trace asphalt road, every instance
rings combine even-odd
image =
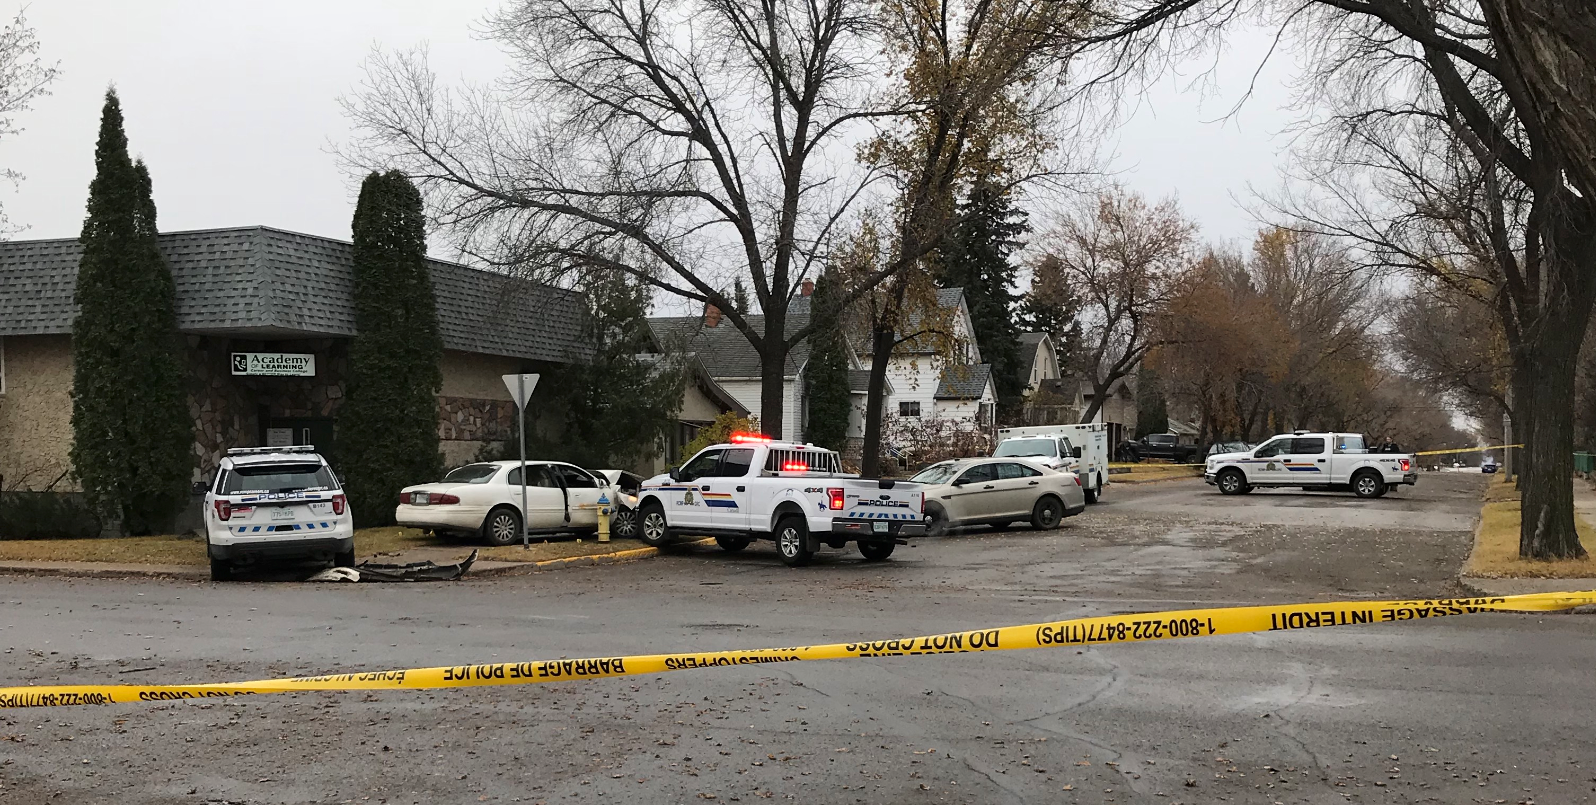
[[[1107,647],[768,665],[581,683],[458,691],[291,695],[150,705],[0,712],[0,803],[40,803],[581,802],[629,798],[632,802],[1047,803],[1580,803],[1596,798],[1596,618],[1573,615],[1479,615],[1445,620]],[[1273,491],[1225,499],[1194,480],[1110,489],[1106,501],[1052,533],[982,532],[921,541],[880,565],[834,551],[809,569],[787,570],[765,545],[735,556],[698,548],[634,564],[435,585],[224,584],[98,579],[0,577],[0,683],[216,681],[363,669],[817,643],[1209,604],[1445,595],[1466,551],[1482,481],[1473,475],[1425,475],[1420,486],[1377,501]]]

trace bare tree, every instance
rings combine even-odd
[[[1135,193],[1116,187],[1078,204],[1048,233],[1035,241],[1043,253],[1032,264],[1037,283],[1056,282],[1076,290],[1081,301],[1080,369],[1093,387],[1093,399],[1082,413],[1081,422],[1093,421],[1113,387],[1136,368],[1151,349],[1163,341],[1160,322],[1170,301],[1176,297],[1183,274],[1191,267],[1195,226],[1183,216],[1172,199],[1150,206]]]
[[[880,174],[853,162],[847,146],[870,135],[869,120],[900,113],[873,91],[874,76],[886,65],[870,6],[861,0],[768,0],[515,0],[484,23],[484,33],[512,56],[512,72],[495,86],[453,92],[439,87],[422,51],[373,55],[364,91],[344,103],[359,133],[347,156],[358,166],[398,166],[426,190],[435,220],[456,235],[465,251],[491,263],[557,280],[572,271],[618,271],[683,298],[715,306],[762,356],[761,421],[766,430],[781,434],[786,354],[809,330],[789,325],[788,307],[804,277],[814,275],[837,226]],[[747,277],[763,321],[757,324],[726,290]]]
[[[54,64],[47,65],[38,56],[39,44],[35,30],[27,25],[24,11],[20,11],[0,32],[0,138],[19,134],[23,129],[16,123],[15,115],[28,110],[36,99],[49,94],[48,87],[60,75],[59,67]],[[21,181],[23,175],[13,169],[0,169],[0,177],[13,183]],[[0,212],[0,236],[11,230],[3,212]]]
[[[1445,279],[1459,266],[1479,266],[1497,274],[1491,301],[1506,333],[1513,370],[1513,400],[1525,441],[1521,555],[1558,559],[1585,555],[1574,528],[1571,486],[1575,365],[1596,293],[1596,186],[1590,183],[1596,152],[1591,149],[1589,95],[1593,83],[1592,4],[1570,0],[1313,0],[1287,5],[1265,0],[1138,0],[1105,13],[1099,39],[1115,42],[1122,53],[1164,35],[1187,43],[1248,11],[1275,12],[1282,25],[1302,24],[1320,77],[1309,91],[1340,103],[1327,125],[1343,148],[1333,163],[1356,176],[1338,183],[1328,171],[1315,172],[1344,215],[1309,214],[1322,229],[1360,239],[1370,254],[1369,265],[1397,267]]]

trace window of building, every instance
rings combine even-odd
[[[919,417],[921,413],[920,401],[903,401],[899,403],[899,417]]]

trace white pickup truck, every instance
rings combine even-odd
[[[837,549],[855,541],[866,560],[884,561],[904,538],[924,535],[924,496],[921,485],[889,480],[868,480],[842,472],[837,453],[811,445],[776,441],[752,434],[734,434],[731,443],[706,448],[676,470],[644,481],[638,492],[639,538],[647,545],[659,546],[679,534],[713,536],[725,551],[740,551],[756,539],[775,540],[783,562],[790,566],[806,565],[823,544]]]
[[[1298,487],[1308,490],[1332,490],[1349,489],[1358,497],[1377,498],[1399,485],[1417,483],[1417,467],[1411,455],[1374,452],[1368,449],[1362,434],[1299,431],[1270,439],[1249,452],[1218,454],[1207,458],[1204,475],[1206,482],[1227,495],[1243,494],[1259,487]]]

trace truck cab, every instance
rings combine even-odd
[[[1417,481],[1417,467],[1411,455],[1390,453],[1375,453],[1368,448],[1362,434],[1299,431],[1275,436],[1248,452],[1221,454],[1207,458],[1204,475],[1207,483],[1217,486],[1224,495],[1243,494],[1259,487],[1299,487],[1312,490],[1350,490],[1359,497],[1376,498],[1401,485],[1414,485]]]
[[[891,480],[868,480],[843,472],[838,454],[809,444],[776,441],[756,434],[734,434],[730,442],[705,448],[673,471],[644,481],[638,492],[639,538],[647,545],[658,546],[679,535],[712,536],[725,551],[740,551],[757,539],[774,540],[784,562],[791,566],[807,565],[822,546],[841,548],[854,541],[867,560],[884,561],[905,538],[924,535],[924,497],[921,485]]]

